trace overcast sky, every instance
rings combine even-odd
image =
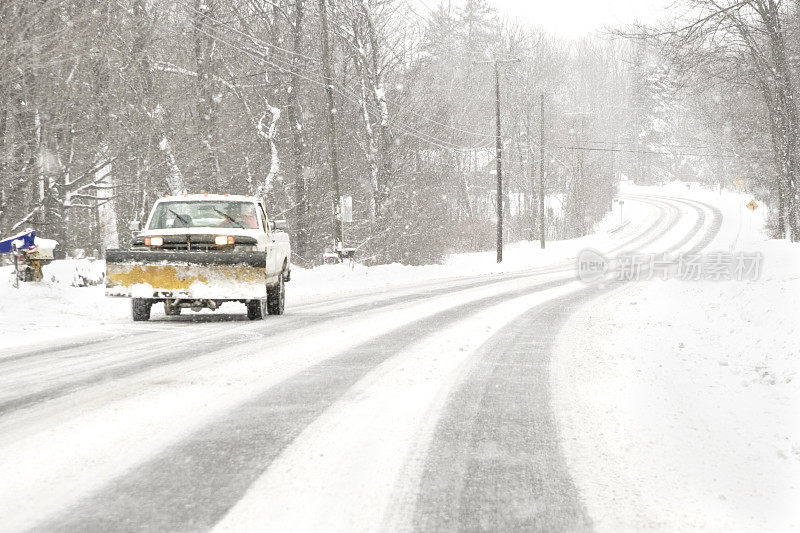
[[[635,21],[652,22],[665,15],[665,7],[673,0],[489,0],[499,13],[523,19],[532,24],[540,26],[550,33],[568,37],[579,37],[601,29],[605,26],[628,24]],[[439,4],[440,0],[420,0],[430,9]],[[463,4],[463,0],[451,0],[454,6]]]
[[[607,25],[629,24],[638,20],[642,22],[652,22],[664,16],[668,0],[490,0],[496,7],[500,13],[506,12],[510,15],[523,17],[530,22],[541,26],[550,32],[571,37],[581,36],[601,29]]]

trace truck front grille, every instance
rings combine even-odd
[[[163,236],[164,244],[157,249],[172,251],[195,251],[199,252],[214,251],[232,251],[234,246],[217,246],[214,242],[215,235],[171,235]],[[253,246],[257,244],[256,238],[243,236],[235,236],[235,245],[249,245]],[[133,246],[144,246],[144,237],[139,236],[134,239]]]

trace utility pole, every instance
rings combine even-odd
[[[500,92],[499,69],[498,62],[495,60],[494,67],[495,82],[496,126],[496,167],[497,193],[497,228],[496,257],[497,263],[502,262],[503,234],[503,194],[502,171],[502,148],[501,127],[500,104]]]
[[[496,177],[497,217],[497,238],[496,243],[497,259],[497,263],[502,262],[503,240],[503,192],[502,169],[502,149],[500,103],[500,91],[499,64],[504,63],[519,62],[518,58],[502,60],[496,59],[488,61],[476,61],[472,64],[494,63],[495,91],[496,136]]]
[[[343,247],[343,231],[340,198],[340,178],[339,173],[335,115],[336,111],[333,95],[333,78],[330,59],[329,32],[327,15],[326,0],[318,0],[321,23],[322,53],[323,73],[325,85],[327,108],[326,119],[328,132],[329,152],[329,160],[331,172],[331,189],[333,213],[332,229],[334,245],[334,251],[338,252]]]
[[[539,207],[540,243],[541,249],[545,249],[545,226],[544,203],[545,198],[544,187],[545,159],[545,130],[544,119],[545,97],[543,92],[540,97],[540,156],[539,179]]]
[[[613,200],[616,183],[616,160],[617,138],[616,123],[612,121],[612,137],[610,154],[611,158],[611,181],[610,185],[609,208],[613,210]]]

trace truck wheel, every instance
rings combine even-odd
[[[165,315],[170,316],[178,316],[182,313],[182,309],[176,300],[172,305],[165,300],[164,303],[164,307]]]
[[[132,317],[133,321],[145,321],[149,320],[152,306],[152,300],[141,298],[132,298],[131,303]]]
[[[256,320],[263,319],[266,314],[266,299],[256,299],[254,300],[248,300],[246,304],[247,306],[247,315],[248,319],[252,320]]]
[[[278,283],[274,286],[268,289],[267,308],[269,315],[281,315],[284,313],[285,301],[285,288],[283,271],[279,275]]]

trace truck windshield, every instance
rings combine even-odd
[[[235,227],[236,228],[255,229],[259,227],[255,204],[250,202],[230,201],[179,201],[175,202],[161,202],[155,208],[148,229],[197,228]]]

